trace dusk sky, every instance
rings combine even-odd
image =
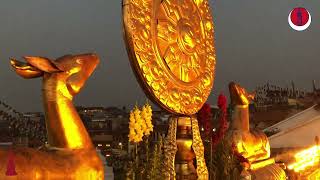
[[[29,0],[25,1],[17,0],[2,0],[0,6],[0,99],[20,111],[43,111],[41,95],[41,79],[26,80],[19,77],[12,70],[9,63],[9,57],[14,57],[21,60],[21,56],[27,55],[40,56],[45,56],[53,59],[66,54],[74,54],[94,52],[99,55],[101,62],[92,76],[87,82],[86,86],[75,99],[76,105],[93,106],[131,106],[138,102],[141,106],[146,99],[134,76],[129,63],[122,32],[121,0]],[[299,88],[311,89],[313,79],[317,80],[319,88],[320,84],[320,2],[315,0],[296,1],[292,0],[261,0],[257,1],[247,0],[215,0],[210,2],[214,17],[217,59],[216,76],[213,90],[209,99],[210,104],[214,104],[219,93],[223,91],[228,95],[227,86],[230,81],[235,81],[241,84],[249,90],[253,90],[256,86],[269,82],[283,86],[288,85],[292,79]],[[295,7],[304,7],[308,9],[312,16],[311,26],[303,32],[294,31],[288,24],[287,20],[289,12]]]

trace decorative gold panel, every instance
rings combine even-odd
[[[210,8],[207,0],[124,0],[123,5],[123,19],[125,40],[132,67],[141,85],[149,97],[163,108],[172,113],[190,115],[196,113],[207,99],[213,84],[216,59],[214,44],[214,28]]]

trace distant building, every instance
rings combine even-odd
[[[105,156],[111,155],[112,148],[119,146],[119,142],[122,142],[127,137],[128,131],[128,114],[123,110],[125,109],[120,109],[116,107],[110,107],[106,108],[100,107],[77,107],[79,113],[88,131],[93,143],[97,148],[101,150],[101,153]]]
[[[294,83],[292,81],[291,85],[291,88],[283,88],[275,85],[271,85],[268,83],[262,86],[257,87],[255,91],[256,93],[255,99],[255,103],[258,109],[264,109],[271,106],[275,105],[279,106],[295,106],[299,105],[299,99],[304,99],[307,93],[305,91],[297,90]]]
[[[104,156],[111,156],[114,149],[121,149],[126,150],[128,145],[129,121],[129,112],[126,111],[126,108],[108,107],[107,108],[101,107],[77,107],[77,110],[90,136],[95,147],[101,151]],[[5,144],[12,143],[20,146],[39,147],[44,144],[47,134],[44,114],[40,112],[28,112],[26,113],[22,113],[15,122],[9,122],[9,121],[0,119],[0,142]],[[166,135],[168,128],[168,124],[171,114],[163,110],[155,110],[152,115],[152,119],[154,127],[154,132],[150,136],[154,141],[158,140],[160,136],[164,137]]]
[[[6,120],[0,119],[0,143],[6,143],[10,142],[11,144],[12,140],[12,139],[10,135],[9,122]]]

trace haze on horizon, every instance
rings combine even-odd
[[[20,111],[42,111],[41,86],[41,79],[24,80],[16,75],[12,70],[9,64],[9,57],[19,58],[24,55],[43,56],[51,58],[56,58],[66,54],[74,54],[94,52],[99,55],[101,62],[93,75],[87,82],[86,86],[76,98],[76,105],[93,106],[121,106],[125,105],[131,107],[136,103],[143,104],[146,98],[136,80],[130,66],[122,34],[121,0],[67,0],[30,0],[26,1],[14,0],[3,0],[0,6],[0,83],[0,100],[4,101]],[[216,76],[213,90],[209,100],[210,104],[215,104],[216,98],[221,91],[228,95],[227,86],[230,81],[237,81],[249,90],[253,90],[257,86],[269,82],[283,86],[288,85],[291,81],[295,82],[298,88],[311,89],[313,78],[320,84],[319,60],[320,54],[319,46],[320,36],[320,1],[307,1],[287,0],[249,1],[215,0],[210,2],[214,15],[217,59]],[[295,7],[306,7],[312,15],[312,24],[306,31],[300,32],[292,30],[287,23],[288,14]]]

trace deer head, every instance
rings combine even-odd
[[[67,55],[54,60],[42,57],[25,56],[26,63],[21,62],[11,58],[11,66],[15,69],[16,73],[22,77],[27,79],[39,77],[44,77],[44,89],[51,88],[50,91],[54,90],[55,91],[62,91],[59,93],[68,98],[71,98],[78,93],[79,93],[84,84],[96,67],[99,62],[99,58],[94,54],[82,54],[80,55]],[[46,82],[49,85],[46,88]]]
[[[251,101],[253,101],[255,96],[255,92],[251,93],[248,93],[244,88],[237,84],[233,82],[232,81],[229,85],[230,96],[232,104],[235,105],[249,105]]]

